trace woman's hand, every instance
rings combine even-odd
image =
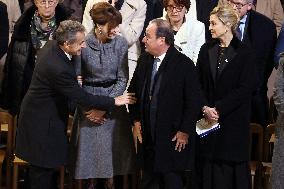
[[[95,123],[97,124],[101,124],[105,123],[106,119],[105,120],[104,116],[106,113],[106,111],[96,110],[98,109],[94,109],[90,110],[86,112],[85,113],[86,118],[90,120],[90,121]]]
[[[205,119],[211,123],[218,122],[219,117],[219,113],[217,112],[216,108],[211,108],[207,106],[204,106],[202,110],[203,110],[203,112]]]

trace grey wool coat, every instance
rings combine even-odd
[[[95,124],[87,120],[84,114],[84,110],[78,106],[75,114],[74,125],[71,139],[71,143],[73,148],[73,155],[76,159],[73,161],[74,169],[74,176],[76,179],[99,178],[110,178],[116,175],[122,175],[134,172],[134,162],[135,150],[132,135],[130,121],[125,107],[120,107],[116,108],[111,112],[106,112],[107,121],[102,125]],[[86,39],[87,47],[82,52],[81,58],[75,62],[77,74],[83,76],[83,86],[84,90],[90,93],[95,94],[112,97],[122,95],[126,88],[128,80],[128,64],[127,53],[128,47],[127,42],[122,36],[117,36],[106,43],[100,43],[91,32]],[[104,86],[97,86],[103,83],[109,83]]]
[[[275,83],[274,96],[273,95],[275,105],[277,109],[278,113],[277,122],[275,130],[275,140],[273,156],[272,161],[272,174],[271,183],[272,189],[279,189],[284,187],[284,147],[283,149],[284,143],[284,54],[282,53],[277,71]]]

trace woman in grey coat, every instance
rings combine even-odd
[[[125,107],[120,108],[116,108],[111,112],[105,112],[97,110],[86,112],[78,106],[74,120],[74,130],[72,133],[71,142],[76,151],[75,158],[76,158],[74,174],[75,179],[108,178],[106,184],[106,188],[113,188],[113,176],[130,174],[134,172],[134,157],[135,153],[134,142],[132,136],[130,121]],[[128,80],[127,52],[128,48],[127,41],[122,37],[116,34],[118,26],[121,22],[121,14],[113,7],[108,3],[102,2],[94,5],[90,12],[92,18],[95,25],[93,30],[87,35],[86,40],[87,47],[82,50],[81,61],[76,63],[77,75],[82,76],[82,87],[87,91],[93,94],[115,97],[121,95],[125,91]]]
[[[275,83],[274,100],[276,108],[277,108],[278,114],[275,131],[275,140],[273,156],[272,161],[272,176],[271,181],[272,185],[272,189],[280,189],[284,188],[284,147],[283,149],[284,143],[284,55],[282,52],[282,56],[280,58],[279,65],[277,71]]]

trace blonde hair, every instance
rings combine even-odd
[[[220,19],[223,24],[227,25],[229,23],[231,26],[233,32],[235,32],[236,28],[238,27],[239,21],[240,19],[238,14],[231,6],[227,4],[223,4],[223,5],[218,6],[214,8],[210,14],[211,15],[215,15]]]

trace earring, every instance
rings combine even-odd
[[[100,36],[102,34],[102,30],[100,27],[98,29],[99,31]]]

